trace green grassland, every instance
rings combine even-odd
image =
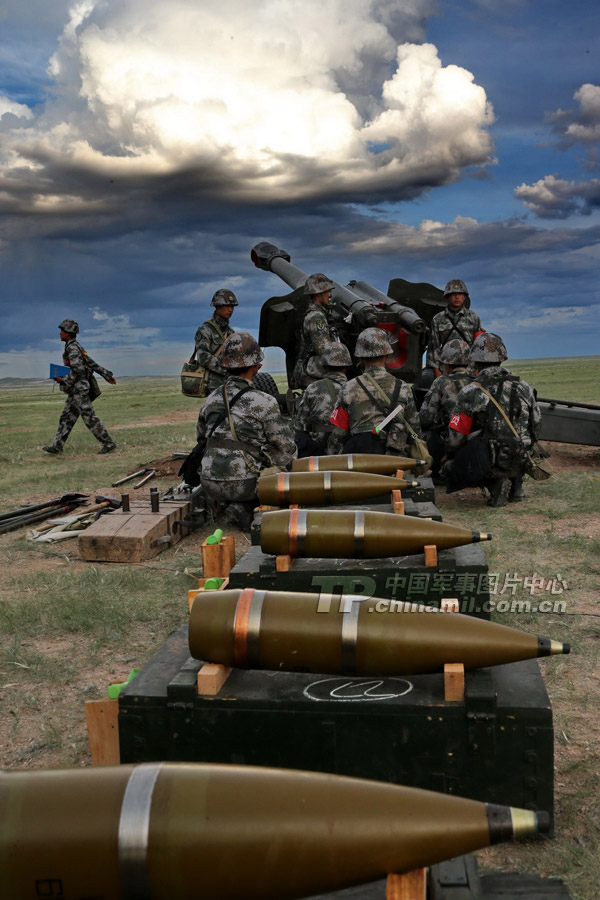
[[[78,558],[76,540],[50,546],[27,542],[24,530],[0,536],[0,756],[0,765],[29,767],[81,765],[89,762],[84,720],[84,700],[104,697],[108,683],[125,678],[132,667],[141,667],[187,615],[187,590],[197,584],[190,573],[201,574],[199,547],[207,528],[139,566],[85,563]],[[568,587],[557,599],[565,600],[566,613],[496,613],[497,621],[573,644],[573,655],[542,660],[541,666],[554,710],[556,737],[556,838],[524,847],[498,847],[481,855],[484,864],[566,877],[573,900],[597,900],[600,877],[600,767],[598,706],[600,687],[600,600],[598,593],[600,546],[597,518],[600,505],[600,449],[560,446],[555,454],[557,474],[547,482],[527,482],[527,502],[504,509],[488,509],[476,490],[436,498],[445,520],[492,532],[494,541],[484,546],[491,571],[501,579],[516,573],[521,580],[513,599],[535,599],[522,580],[537,573],[546,582],[560,578]],[[77,423],[62,455],[54,457],[42,453],[41,446],[52,439],[64,398],[46,382],[0,390],[0,511],[73,491],[111,491],[111,483],[144,464],[193,447],[198,401],[182,396],[176,377],[123,379],[114,387],[101,383],[103,394],[94,407],[118,443],[117,453],[97,457],[98,444],[81,423]],[[547,397],[600,404],[600,357],[578,359],[520,360],[508,365]],[[154,481],[161,490],[178,479],[172,477]],[[248,540],[240,535],[238,550],[244,552]]]

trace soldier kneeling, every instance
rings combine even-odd
[[[207,496],[225,509],[225,518],[230,523],[249,531],[252,518],[252,511],[257,504],[256,485],[261,471],[267,467],[285,468],[297,454],[291,421],[283,417],[276,399],[253,387],[252,380],[261,367],[264,355],[259,345],[249,333],[240,332],[232,335],[224,342],[220,365],[229,372],[225,384],[211,393],[204,403],[199,415],[197,433],[199,443],[206,442],[200,470],[200,481]]]
[[[321,359],[327,374],[322,378],[309,384],[299,400],[295,415],[296,441],[299,457],[325,455],[327,451],[327,436],[334,431],[335,426],[330,423],[330,418],[342,387],[347,383],[346,374],[347,369],[352,363],[350,354],[346,346],[337,342],[332,342],[325,347]],[[307,375],[318,374],[312,370],[312,358],[307,364]]]
[[[523,499],[522,481],[527,461],[526,452],[532,448],[540,429],[541,414],[532,389],[521,377],[512,374],[500,364],[508,358],[506,348],[500,336],[490,333],[484,333],[475,339],[468,357],[474,368],[475,380],[460,391],[449,426],[448,444],[454,455],[453,463],[443,466],[448,478],[448,493],[470,486],[480,485],[488,489],[490,494],[488,505],[501,508],[508,502],[518,502]]]

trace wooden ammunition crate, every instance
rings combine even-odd
[[[259,765],[328,772],[414,786],[512,806],[553,811],[553,734],[552,711],[536,659],[467,673],[465,701],[445,701],[443,675],[379,678],[366,678],[234,669],[215,696],[198,695],[197,674],[202,664],[189,657],[186,624],[177,630],[119,696],[118,722],[121,763],[167,760]]]
[[[277,571],[277,557],[262,552],[259,546],[251,546],[229,573],[229,588],[253,587],[257,589],[339,594],[364,594],[390,599],[438,605],[443,598],[458,598],[460,612],[490,619],[489,602],[490,598],[487,560],[480,544],[471,544],[439,552],[437,566],[427,566],[423,554],[377,559],[333,559],[319,558],[293,559],[289,571]]]

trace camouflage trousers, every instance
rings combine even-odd
[[[212,513],[217,517],[224,513],[225,521],[245,531],[249,531],[253,517],[253,511],[259,502],[256,494],[257,478],[252,478],[219,482],[202,477],[200,482],[209,501],[209,509],[212,501]]]
[[[62,449],[73,427],[80,416],[85,425],[103,446],[110,446],[114,443],[106,428],[95,413],[89,397],[89,383],[85,380],[76,384],[67,395],[64,407],[60,417],[57,432],[51,445],[58,450]]]

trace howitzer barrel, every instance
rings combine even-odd
[[[342,472],[324,471],[326,472],[282,472],[276,475],[261,476],[258,480],[257,491],[261,504],[272,505],[298,504],[308,506],[337,503],[348,503],[365,498],[390,494],[393,490],[419,486],[417,481],[408,481],[389,476],[350,471]]]
[[[352,596],[335,603],[329,595],[254,590],[250,589],[198,593],[192,607],[189,625],[189,646],[192,657],[213,663],[244,668],[382,677],[434,673],[442,670],[445,663],[462,663],[468,669],[504,664],[521,660],[569,652],[569,645],[523,632],[516,629],[458,613],[448,613],[414,604]]]
[[[348,288],[334,281],[335,287],[332,292],[333,300],[342,306],[347,313],[355,317],[361,328],[375,327],[381,322],[380,307],[385,307],[385,312],[401,326],[415,334],[424,332],[426,328],[425,324],[415,312],[395,301],[365,282],[352,282]],[[287,284],[294,289],[302,287],[306,283],[307,274],[291,263],[289,254],[269,242],[260,242],[251,249],[251,258],[256,267],[272,272],[277,275]],[[361,288],[361,293],[352,289],[355,284]]]
[[[420,334],[426,331],[426,323],[418,315],[414,310],[401,304],[373,286],[366,282],[362,281],[350,282],[351,289],[360,295],[371,300],[380,307],[393,314],[398,324],[406,330],[414,334]]]
[[[343,558],[381,558],[422,553],[425,545],[435,545],[441,550],[492,539],[491,535],[451,524],[367,510],[305,510],[294,509],[264,512],[261,525],[261,549],[267,553],[296,557]]]
[[[266,271],[271,271],[276,274],[287,284],[294,289],[302,287],[306,281],[308,275],[291,263],[289,254],[285,251],[268,242],[260,242],[251,250],[251,258],[255,266]]]
[[[391,475],[400,469],[408,470],[425,464],[425,460],[415,459],[390,455],[361,453],[344,455],[308,457],[292,460],[292,472],[347,471],[385,475]]]
[[[473,851],[498,841],[531,836],[550,827],[548,815],[410,788],[336,776],[255,767],[150,763],[145,765],[30,772],[14,771],[0,775],[0,808],[4,811],[0,833],[0,891],[7,900],[30,900],[35,897],[102,898],[106,900],[236,900],[289,900],[375,880],[391,872],[403,872]]]

